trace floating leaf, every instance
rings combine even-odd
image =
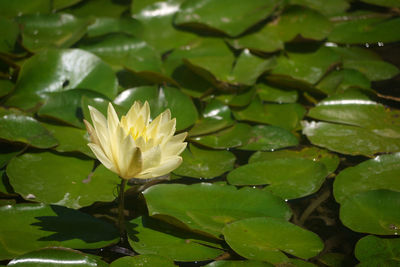
[[[16,16],[20,16],[25,14],[36,13],[50,13],[51,9],[50,8],[51,0],[36,0],[38,1],[24,0],[17,1],[9,0],[4,0],[0,1],[0,16],[5,17],[12,18]]]
[[[296,103],[284,104],[262,104],[260,100],[255,100],[250,103],[250,105],[244,109],[235,111],[233,112],[234,116],[237,120],[242,120],[260,123],[270,124],[284,128],[288,130],[292,130],[298,128],[300,121],[303,117],[305,113],[305,109],[300,105]]]
[[[400,8],[400,3],[396,0],[360,0],[363,2],[371,4],[376,5],[387,7],[391,7],[396,8],[394,7]]]
[[[250,150],[254,151],[263,150],[263,151],[268,150],[273,150],[298,145],[299,141],[292,133],[285,129],[280,127],[274,126],[260,125],[256,125],[251,128],[251,137],[248,142],[248,143],[244,145],[239,147],[239,149],[244,150]]]
[[[289,258],[283,252],[305,259],[307,259],[315,256],[323,249],[324,245],[320,238],[314,233],[306,230],[300,227],[278,218],[273,218],[259,217],[240,220],[226,225],[223,229],[224,238],[231,248],[240,255],[251,260],[257,260],[270,262],[274,264],[288,262]]]
[[[324,164],[307,159],[297,158],[289,158],[287,159],[275,159],[268,161],[262,161],[240,166],[229,173],[227,179],[230,184],[242,186],[243,185],[269,185],[264,189],[284,199],[294,199],[309,195],[316,192],[321,186],[328,174],[328,172]]]
[[[4,17],[0,17],[0,52],[4,53],[8,53],[13,51],[19,32],[18,25],[14,22]]]
[[[115,199],[114,192],[119,182],[119,178],[110,172],[103,166],[99,166],[92,174],[93,160],[82,160],[74,157],[62,156],[46,152],[32,154],[26,153],[19,157],[13,158],[7,166],[7,174],[14,190],[27,200],[33,200],[49,204],[55,204],[77,209],[90,205],[96,201],[101,201],[108,202]]]
[[[178,89],[170,87],[162,87],[158,89],[157,87],[144,86],[130,89],[123,91],[114,101],[114,103],[121,106],[127,110],[130,108],[134,101],[138,100],[143,102],[148,101],[150,105],[151,117],[154,118],[166,109],[170,109],[172,117],[176,118],[177,125],[176,127],[178,131],[185,129],[192,125],[198,118],[197,110],[192,101],[189,97],[178,90]]]
[[[357,232],[368,233],[382,235],[397,235],[400,228],[400,213],[397,211],[400,204],[400,192],[398,192],[387,190],[373,190],[359,193],[348,198],[341,204],[340,213],[340,219],[344,225]]]
[[[250,89],[242,91],[243,90],[228,94],[224,94],[216,96],[217,99],[230,106],[235,107],[244,107],[250,104],[250,103],[253,99],[255,94],[255,92],[254,88],[250,88]]]
[[[299,6],[290,6],[284,10],[277,23],[275,31],[278,32],[280,39],[285,42],[292,40],[299,35],[306,39],[321,40],[327,37],[331,30],[332,26],[330,22],[326,17],[315,10]],[[314,26],[318,25],[318,27]]]
[[[215,132],[233,125],[235,120],[232,121],[230,108],[217,100],[211,100],[204,109],[202,113],[203,118],[196,122],[196,124],[191,128],[189,132],[189,136],[194,136],[207,134]]]
[[[350,44],[379,43],[377,42],[389,43],[398,41],[400,38],[400,33],[396,30],[400,25],[400,18],[389,19],[385,16],[378,13],[363,13],[359,14],[355,14],[352,18],[350,14],[350,19],[336,23],[328,39],[328,40],[335,43]]]
[[[13,84],[10,80],[6,80],[0,79],[0,97],[2,97],[8,94],[12,91],[14,87],[14,82]],[[1,21],[1,17],[0,19]]]
[[[17,257],[10,261],[7,266],[23,267],[47,265],[45,266],[61,266],[72,267],[78,265],[84,267],[97,266],[102,267],[106,267],[109,265],[107,263],[90,254],[85,254],[79,251],[61,247],[53,247],[49,248],[45,248],[30,252]]]
[[[303,133],[310,140],[312,144],[323,147],[336,152],[352,155],[359,155],[372,156],[377,153],[382,152],[387,152],[387,153],[400,151],[400,138],[395,138],[388,136],[383,132],[381,133],[355,126],[344,125],[333,123],[317,122],[314,121],[310,122],[303,122]]]
[[[128,229],[129,243],[136,252],[143,254],[152,254],[162,256],[169,259],[179,261],[193,261],[213,259],[223,253],[223,251],[217,243],[210,242],[211,238],[205,238],[197,234],[186,232],[168,224],[146,217],[138,217],[127,224]]]
[[[360,59],[360,60],[343,61],[343,67],[345,68],[354,69],[359,71],[365,75],[369,80],[373,81],[386,80],[394,77],[400,73],[399,69],[396,66],[384,61],[368,60],[364,60]]]
[[[22,67],[16,86],[15,91],[7,101],[5,105],[27,109],[34,108],[41,102],[48,98],[48,94],[54,92],[59,92],[77,88],[84,88],[92,90],[102,94],[112,99],[117,94],[117,81],[115,76],[110,67],[100,60],[97,56],[79,49],[59,50],[45,50],[38,53],[26,61]]]
[[[176,266],[173,262],[173,261],[158,255],[147,254],[145,255],[138,255],[133,257],[129,256],[122,257],[114,261],[110,264],[110,267],[124,267],[128,266],[135,267],[148,267],[159,266],[172,267]]]
[[[328,16],[341,14],[347,9],[351,6],[350,5],[347,0],[325,0],[322,2],[319,0],[290,0],[289,2],[292,4],[302,5],[316,10],[323,14]]]
[[[353,88],[366,90],[371,92],[371,83],[369,79],[363,74],[357,70],[351,69],[343,69],[339,70],[335,70],[331,72],[326,76],[317,84],[316,88],[328,95],[332,95],[336,93],[342,93]]]
[[[82,38],[86,31],[88,21],[83,19],[79,19],[70,14],[31,14],[26,16],[17,17],[16,21],[20,24],[22,36],[22,45],[30,51],[35,52],[45,48],[68,48],[80,39]]]
[[[78,129],[77,128],[60,125],[52,124],[47,124],[43,124],[47,130],[57,139],[59,144],[54,149],[59,152],[80,152],[90,157],[95,158],[94,154],[91,150],[87,145],[90,141],[89,136],[86,130]]]
[[[256,0],[243,2],[239,0],[229,1],[218,1],[196,0],[182,2],[183,3],[173,22],[179,26],[184,26],[201,29],[208,28],[225,33],[231,36],[236,36],[242,33],[249,28],[269,16],[273,12],[279,1],[271,0]],[[221,18],[220,14],[224,14]],[[208,12],[212,10],[215,12]]]
[[[125,1],[116,2],[112,0],[91,0],[87,1],[84,1],[84,3],[80,5],[74,6],[67,10],[70,13],[78,17],[93,17],[91,16],[100,17],[120,17],[123,12],[129,9],[129,5]]]
[[[273,265],[269,263],[265,262],[257,261],[250,261],[232,260],[217,260],[219,261],[214,261],[204,266],[207,267],[273,267]]]
[[[327,47],[322,47],[315,52],[309,53],[287,53],[287,56],[283,55],[277,58],[277,64],[275,68],[271,71],[271,74],[280,77],[288,79],[298,80],[305,83],[310,84],[314,84],[318,82],[323,76],[333,65],[338,63],[340,58],[334,51]]]
[[[335,171],[339,164],[339,157],[335,154],[331,153],[326,150],[315,147],[305,147],[300,150],[282,150],[271,152],[257,152],[252,155],[249,160],[249,163],[257,162],[262,161],[268,161],[276,159],[302,158],[311,160],[317,162],[323,163],[326,167],[329,173],[331,173]]]
[[[197,36],[193,34],[176,29],[173,24],[173,18],[178,10],[180,5],[183,0],[171,0],[167,1],[147,1],[142,3],[137,1],[132,3],[131,12],[134,18],[139,22],[139,26],[135,30],[135,36],[136,36],[144,40],[149,44],[154,47],[160,52],[165,52],[183,45]]]
[[[118,234],[115,228],[110,224],[79,211],[59,206],[53,206],[42,204],[18,204],[14,205],[8,205],[0,207],[0,222],[2,226],[0,229],[0,234],[2,241],[0,244],[0,260],[9,259],[36,249],[54,246],[61,246],[78,249],[89,249],[100,248],[109,245],[118,241]]]
[[[378,189],[385,189],[400,192],[400,182],[398,178],[400,175],[400,153],[395,153],[397,154],[383,155],[378,156],[373,159],[365,161],[353,167],[348,168],[340,172],[335,179],[334,188],[334,195],[336,200],[340,203],[344,202],[348,198],[353,196],[358,193]]]
[[[113,34],[105,37],[96,42],[85,43],[79,46],[80,48],[88,51],[98,56],[111,65],[116,66],[125,67],[136,72],[142,72],[161,73],[161,56],[151,47],[144,41],[134,37],[121,34]]]
[[[255,85],[256,90],[259,97],[262,101],[282,103],[293,103],[297,102],[298,96],[298,95],[297,91],[291,90],[283,90],[279,88],[272,86],[264,84],[259,84]]]
[[[357,243],[355,249],[355,255],[358,260],[361,261],[361,266],[372,266],[381,263],[385,263],[384,267],[385,266],[397,266],[400,262],[399,258],[400,254],[400,238],[394,238],[390,239],[380,238],[372,235],[368,235],[360,239]],[[388,264],[389,262],[393,265]]]
[[[191,137],[190,140],[194,142],[202,145],[208,147],[216,149],[223,149],[236,147],[244,145],[248,143],[251,137],[251,126],[247,124],[242,123],[238,123],[230,127],[213,134]]]
[[[131,18],[121,17],[123,18],[100,17],[96,17],[93,23],[87,27],[87,33],[88,37],[96,37],[112,33],[123,33],[131,35],[135,35],[135,27],[137,27],[138,23],[137,21]]]
[[[232,170],[234,166],[235,158],[234,154],[228,151],[223,151],[207,150],[199,148],[193,145],[190,145],[190,149],[186,149],[181,155],[183,159],[183,162],[179,168],[174,171],[175,174],[182,176],[208,179],[220,176],[226,172]]]
[[[9,114],[4,115],[0,117],[0,139],[1,139],[13,142],[21,142],[37,148],[48,148],[56,146],[58,142],[57,141],[48,130],[41,125],[38,121],[33,118],[29,116],[24,115],[10,112]]]
[[[146,200],[150,215],[165,215],[172,216],[183,222],[190,228],[208,233],[218,237],[225,224],[233,221],[250,217],[256,217],[265,216],[289,219],[291,215],[289,208],[283,200],[267,192],[251,188],[243,188],[239,190],[233,186],[223,185],[216,185],[205,183],[191,185],[171,184],[155,185],[143,192]],[[185,201],[180,200],[185,199]]]

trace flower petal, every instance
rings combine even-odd
[[[88,106],[93,124],[93,128],[94,128],[100,144],[99,144],[107,156],[110,157],[111,153],[111,147],[110,140],[107,127],[107,121],[103,114],[102,114],[96,109],[90,106]]]
[[[99,145],[100,145],[100,142],[97,136],[95,129],[93,127],[88,121],[84,120],[84,123],[89,134],[90,139],[92,143]]]
[[[89,143],[88,145],[95,155],[100,162],[107,168],[114,172],[118,172],[117,171],[114,164],[113,163],[104,153],[100,146],[97,146],[99,145],[93,143]]]
[[[178,156],[176,156],[170,158],[163,162],[158,166],[154,168],[149,169],[134,178],[139,178],[144,179],[158,177],[169,173],[178,167],[182,162],[182,158]]]
[[[155,146],[148,150],[143,153],[143,171],[145,171],[147,169],[153,168],[159,165],[161,161],[162,157],[162,152],[160,146]]]

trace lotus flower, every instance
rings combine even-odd
[[[183,142],[186,137],[187,133],[182,133],[174,136],[176,128],[176,118],[171,119],[171,114],[168,109],[162,113],[152,121],[150,118],[150,107],[146,101],[143,106],[140,102],[135,102],[126,115],[122,117],[120,122],[111,102],[108,107],[107,120],[96,108],[89,106],[93,126],[85,120],[85,124],[90,135],[91,143],[87,144],[101,163],[107,168],[116,173],[123,179],[137,178],[144,179],[157,177],[167,174],[177,168],[181,164],[182,159],[179,155],[185,148],[187,144]]]

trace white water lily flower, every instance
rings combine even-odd
[[[150,107],[146,101],[142,106],[140,102],[135,102],[126,115],[122,117],[120,122],[111,102],[108,107],[107,120],[96,108],[89,106],[93,126],[85,120],[85,124],[90,135],[91,142],[88,145],[99,160],[105,167],[116,173],[123,179],[138,178],[144,179],[156,177],[167,174],[177,168],[181,164],[182,159],[179,155],[185,148],[187,143],[183,142],[186,137],[187,133],[182,133],[174,136],[176,128],[176,118],[171,119],[171,113],[167,109],[150,123]]]

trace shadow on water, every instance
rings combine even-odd
[[[44,231],[53,232],[51,235],[37,239],[40,241],[64,241],[76,239],[80,239],[87,243],[95,243],[97,242],[114,240],[118,235],[117,230],[110,224],[78,211],[59,206],[51,206],[56,216],[45,216],[35,217],[39,221],[32,224],[32,225],[40,227],[40,230]]]

